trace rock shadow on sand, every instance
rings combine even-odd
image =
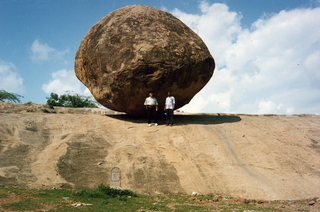
[[[236,115],[224,114],[184,114],[178,113],[180,114],[175,114],[174,119],[174,124],[175,126],[184,125],[195,124],[206,125],[210,125],[228,123],[238,122],[242,120],[241,119],[240,117]],[[124,121],[126,121],[134,123],[147,123],[147,117],[138,117],[132,116],[125,114],[107,114],[108,117]],[[160,114],[158,117],[158,124],[161,125],[165,125],[166,118],[164,114]]]

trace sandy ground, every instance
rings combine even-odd
[[[164,117],[160,117],[159,126],[148,127],[144,118],[136,118],[102,109],[77,109],[51,108],[41,105],[14,104],[0,103],[0,185],[15,185],[32,188],[93,188],[102,183],[106,185],[110,185],[111,169],[117,166],[121,171],[121,187],[142,193],[157,194],[174,193],[189,194],[196,192],[203,194],[218,194],[243,198],[274,200],[301,199],[320,197],[320,116],[314,115],[256,115],[234,114],[197,114],[175,113],[175,125],[171,127],[164,124]]]

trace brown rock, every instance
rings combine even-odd
[[[182,22],[169,13],[145,5],[132,5],[114,11],[102,19],[90,29],[83,39],[76,54],[75,65],[76,76],[87,86],[97,101],[109,109],[124,112],[133,115],[141,115],[145,113],[144,101],[150,91],[156,92],[156,97],[162,109],[167,91],[171,91],[176,99],[176,108],[180,108],[189,102],[195,94],[202,89],[212,76],[215,66],[214,60],[201,38]]]

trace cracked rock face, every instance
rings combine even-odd
[[[84,37],[76,54],[75,63],[75,72],[79,80],[87,86],[96,100],[104,106],[110,109],[127,113],[127,114],[140,116],[145,114],[144,101],[150,91],[155,92],[160,108],[163,107],[167,91],[171,91],[176,99],[176,108],[180,108],[189,102],[195,94],[202,89],[212,76],[215,66],[214,60],[201,38],[182,22],[169,13],[145,5],[131,5],[114,11],[102,19],[91,28]]]

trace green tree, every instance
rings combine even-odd
[[[47,99],[47,104],[51,106],[71,107],[80,107],[95,108],[99,107],[96,105],[98,104],[97,102],[90,99],[90,97],[85,96],[77,94],[69,93],[71,92],[67,92],[64,94],[59,96],[59,95],[55,93],[51,93],[49,98],[48,96]]]
[[[3,102],[9,102],[18,103],[22,102],[20,100],[20,98],[23,98],[23,96],[13,93],[10,93],[4,90],[0,90],[0,101]]]

